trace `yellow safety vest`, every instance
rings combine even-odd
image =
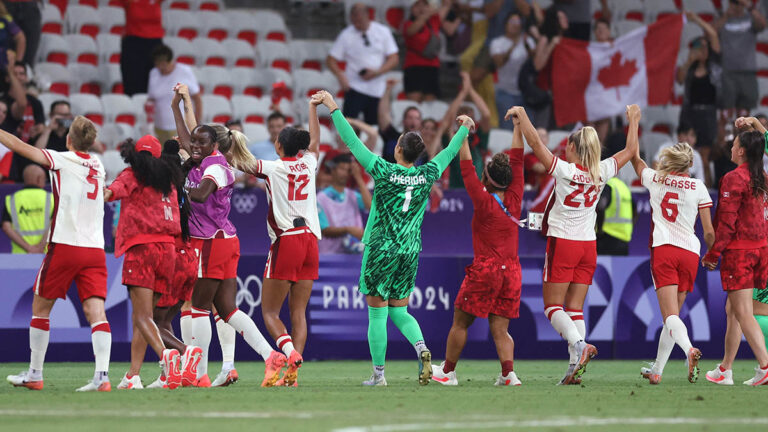
[[[29,244],[37,244],[42,240],[50,225],[53,208],[53,197],[51,193],[39,188],[26,188],[6,196],[5,204],[6,208],[10,215],[13,227]],[[17,254],[25,254],[26,252],[18,245],[12,242],[12,253]]]
[[[632,199],[631,191],[625,183],[616,177],[614,177],[607,182],[607,186],[610,186],[613,195],[609,206],[605,211],[605,217],[603,225],[603,232],[622,241],[627,242],[631,240],[633,228]]]

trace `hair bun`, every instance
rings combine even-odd
[[[176,154],[179,152],[180,148],[179,142],[173,139],[168,139],[170,140],[166,140],[163,146],[163,153]]]

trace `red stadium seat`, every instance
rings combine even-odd
[[[278,41],[284,42],[287,40],[287,36],[285,32],[280,30],[276,30],[268,33],[266,37],[267,40]]]
[[[68,0],[48,0],[48,4],[49,3],[57,7],[60,11],[62,16],[64,16],[67,10],[68,2]]]
[[[191,6],[189,2],[185,0],[175,0],[170,4],[169,9],[190,10]]]
[[[219,11],[221,6],[218,2],[214,1],[204,1],[199,5],[200,10]]]
[[[94,8],[98,8],[99,4],[98,0],[78,0],[77,3],[77,4],[85,6],[89,6]]]
[[[255,31],[246,29],[247,30],[243,30],[239,31],[236,37],[238,39],[243,40],[247,42],[252,45],[256,45],[257,41],[257,34]]]
[[[43,33],[48,33],[57,34],[61,35],[63,32],[63,27],[62,23],[60,23],[48,22],[43,25],[41,31]]]
[[[385,15],[386,22],[388,23],[391,28],[400,30],[405,17],[405,9],[402,7],[391,7],[386,10]]]

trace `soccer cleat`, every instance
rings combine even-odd
[[[168,388],[168,387],[165,376],[161,374],[154,382],[150,384],[146,387],[147,389],[162,388]]]
[[[715,369],[707,372],[705,376],[707,380],[713,383],[721,385],[734,385],[732,374],[732,370],[729,369],[724,372],[720,370],[720,364],[718,364]]]
[[[521,386],[521,382],[516,375],[514,371],[510,371],[506,376],[499,374],[498,378],[494,384],[496,386]]]
[[[557,385],[566,385],[573,384],[573,382],[568,378],[572,376],[576,365],[574,364],[569,364],[569,366],[563,378],[559,381]]]
[[[29,380],[29,374],[26,370],[16,375],[8,375],[6,380],[10,383],[15,387],[25,387],[30,390],[43,390],[43,380]]]
[[[287,358],[284,354],[277,351],[272,351],[272,352],[265,362],[265,374],[261,386],[264,387],[273,387],[280,377],[280,372],[287,362]]]
[[[431,364],[431,352],[426,349],[420,352],[419,359],[419,374],[418,376],[419,384],[423,386],[427,385],[430,382],[433,372]]]
[[[206,374],[201,377],[196,379],[193,384],[194,387],[203,388],[207,388],[211,387],[211,382],[209,376]]]
[[[576,384],[577,379],[580,382],[582,376],[586,371],[586,367],[589,361],[597,355],[597,350],[594,346],[583,341],[578,341],[574,348],[580,353],[578,361],[570,375],[566,375],[564,385]]]
[[[453,371],[446,373],[443,370],[444,362],[439,365],[440,366],[434,365],[431,366],[432,370],[432,375],[431,379],[443,385],[450,386],[457,386],[458,383],[455,371]]]
[[[293,386],[297,382],[298,374],[298,369],[301,367],[303,360],[302,356],[295,349],[288,358],[288,366],[286,371],[283,376],[276,384],[278,386]]]
[[[751,386],[752,385],[754,381],[754,377],[743,382],[743,385]]]
[[[235,383],[239,378],[237,371],[233,368],[234,369],[226,370],[222,369],[220,372],[211,384],[211,387],[221,387],[228,386]]]
[[[183,359],[183,367],[181,371],[181,386],[186,387],[194,385],[197,378],[197,368],[202,357],[203,350],[199,347],[188,345],[185,351]]]
[[[370,378],[370,379],[362,382],[363,387],[364,386],[387,386],[387,382],[384,376],[385,375],[378,375],[374,373]]]
[[[702,355],[700,349],[693,347],[690,348],[687,356],[688,370],[688,379],[690,383],[695,383],[698,378],[700,370],[698,366],[698,362]]]
[[[642,367],[640,371],[642,377],[649,380],[649,384],[655,385],[659,384],[661,380],[661,375],[653,373],[653,363],[648,363],[648,367]]]
[[[162,362],[166,377],[166,382],[169,389],[174,389],[180,386],[182,383],[181,371],[179,366],[180,360],[180,353],[175,349],[167,349],[163,351]]]
[[[93,391],[104,392],[111,392],[111,383],[107,380],[102,381],[98,386],[91,380],[86,385],[76,389],[76,392],[89,392]]]
[[[130,378],[131,379],[127,378],[127,372],[122,379],[120,383],[117,388],[120,389],[143,389],[143,385],[139,375],[135,375]]]
[[[755,370],[756,373],[754,378],[752,378],[752,383],[749,385],[756,386],[764,385],[768,384],[768,368],[762,370],[760,367],[756,367]]]

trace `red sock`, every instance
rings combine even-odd
[[[127,374],[126,373],[126,378],[130,380],[131,379],[133,378],[133,375]]]
[[[513,360],[510,360],[506,361],[501,361],[502,372],[502,376],[506,376],[511,372],[513,371]]]
[[[764,366],[760,367],[760,369],[764,370],[768,369],[768,364],[767,364]]]
[[[719,364],[719,369],[721,372],[725,372],[727,370],[725,369],[720,365]]]
[[[450,362],[452,361],[445,360],[444,364],[443,365],[443,372],[445,373],[449,373],[455,370],[456,364],[455,362]]]

